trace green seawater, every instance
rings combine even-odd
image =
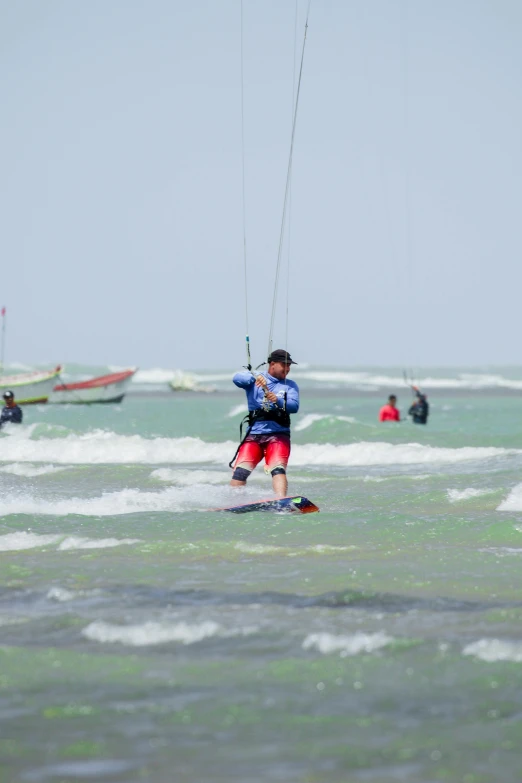
[[[147,781],[189,783],[284,781],[291,783],[434,783],[514,783],[522,779],[522,399],[514,394],[447,390],[432,394],[429,425],[379,424],[376,416],[385,396],[328,388],[303,380],[301,411],[293,420],[290,492],[308,497],[320,507],[319,515],[229,514],[214,509],[271,496],[270,481],[260,465],[245,490],[230,490],[228,464],[237,442],[242,392],[222,385],[216,394],[132,393],[118,406],[41,406],[26,409],[23,427],[0,433],[0,781]],[[410,400],[406,389],[398,395],[403,415]]]

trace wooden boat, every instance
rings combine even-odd
[[[47,403],[60,373],[62,369],[59,365],[55,369],[47,371],[37,371],[12,375],[0,375],[0,398],[6,390],[11,390],[15,397],[15,402],[22,405],[40,403]]]
[[[122,401],[133,376],[138,368],[134,368],[78,382],[56,385],[53,390],[49,402],[54,403],[86,404],[103,403],[118,403]]]

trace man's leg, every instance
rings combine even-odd
[[[230,486],[234,487],[247,485],[246,484],[248,477],[252,471],[252,469],[247,469],[243,467],[236,467],[234,471],[232,478],[230,482]]]
[[[244,442],[240,449],[234,466],[234,470],[232,478],[229,485],[233,487],[245,486],[249,475],[256,466],[261,460],[263,456],[263,449],[261,445],[254,440],[249,439]]]
[[[286,473],[286,469],[290,453],[290,440],[289,436],[285,434],[274,435],[267,447],[266,452],[266,458],[267,470],[271,475],[274,494],[279,497],[286,497],[288,490],[288,483]]]
[[[288,490],[288,483],[286,473],[282,468],[276,470],[271,472],[272,478],[273,492],[279,497],[286,497]]]

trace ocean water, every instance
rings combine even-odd
[[[185,783],[284,781],[291,783],[407,782],[511,783],[522,779],[522,377],[516,370],[435,371],[424,376],[432,407],[429,426],[377,423],[377,412],[387,393],[396,390],[403,413],[411,399],[399,372],[304,368],[294,374],[301,384],[302,406],[293,423],[290,492],[310,497],[322,510],[315,515],[223,514],[212,509],[270,495],[270,481],[259,467],[245,490],[230,490],[228,463],[235,449],[245,399],[223,373],[198,373],[199,383],[216,383],[217,393],[176,394],[167,390],[168,371],[148,371],[120,406],[40,406],[25,409],[25,425],[0,433],[0,781],[150,781]]]

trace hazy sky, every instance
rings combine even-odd
[[[241,365],[244,361],[244,304],[241,184],[240,0],[0,0],[0,72],[1,254],[0,303],[8,307],[7,359],[28,362],[59,361],[195,368]],[[319,364],[408,366],[521,362],[522,226],[522,2],[515,0],[312,0],[295,148],[291,219],[289,348],[298,360]],[[246,195],[250,325],[254,361],[265,359],[289,145],[293,81],[295,0],[244,0],[244,34]],[[284,347],[286,290],[282,287],[274,347]],[[298,49],[301,45],[306,0],[299,0]]]

